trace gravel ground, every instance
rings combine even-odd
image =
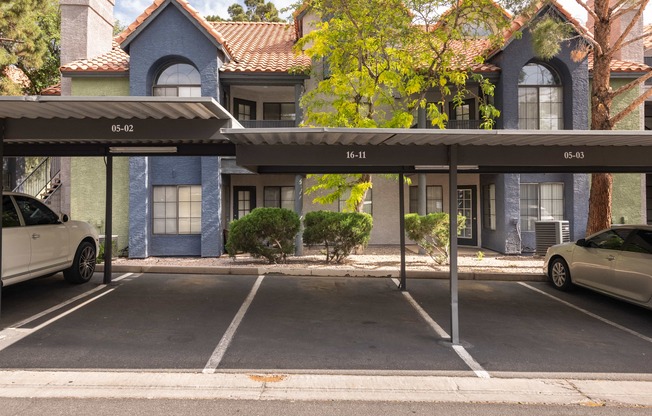
[[[400,248],[396,246],[368,246],[362,254],[352,254],[341,264],[326,263],[326,258],[320,249],[304,249],[304,256],[290,256],[285,264],[270,265],[263,259],[257,259],[245,254],[231,258],[226,255],[218,258],[178,257],[151,257],[143,259],[116,258],[112,264],[121,265],[153,265],[239,267],[253,267],[272,266],[280,270],[301,268],[310,269],[326,268],[340,270],[346,269],[365,270],[395,270],[400,268]],[[460,248],[458,260],[458,271],[463,272],[475,272],[533,274],[542,274],[543,258],[534,256],[506,255],[476,248],[465,248]],[[406,264],[408,270],[431,271],[448,271],[448,266],[438,266],[428,255],[419,255],[417,247],[409,247],[406,251]]]

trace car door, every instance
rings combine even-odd
[[[611,283],[611,290],[614,294],[637,302],[646,303],[652,298],[652,230],[635,230],[627,241],[624,247],[621,255],[617,260],[615,266],[615,276]]]
[[[572,261],[571,272],[573,282],[600,290],[608,290],[614,277],[616,261],[622,253],[622,249],[626,239],[632,229],[609,229],[586,240],[584,246],[575,249]]]
[[[3,239],[2,250],[2,279],[5,285],[28,279],[29,275],[30,249],[30,241],[25,227],[22,226],[14,203],[10,196],[4,195],[2,198],[3,209],[2,214],[2,235]]]
[[[21,213],[30,242],[31,248],[30,264],[29,268],[31,277],[35,277],[66,268],[69,262],[69,233],[66,225],[59,221],[59,216],[42,203],[32,198],[18,195],[14,197]]]

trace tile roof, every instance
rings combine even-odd
[[[63,73],[125,73],[129,71],[129,55],[121,49],[117,42],[113,41],[112,50],[102,55],[88,59],[83,59],[61,66],[60,70]]]
[[[610,64],[611,72],[620,73],[633,73],[648,72],[652,70],[652,68],[644,63],[640,62],[624,61],[612,59]],[[593,61],[594,57],[592,53],[588,57],[588,65],[589,71],[593,71]]]
[[[172,0],[170,1],[175,2],[180,6],[202,26],[207,32],[211,36],[219,43],[223,45],[228,55],[231,55],[231,52],[226,44],[225,40],[220,33],[216,31],[204,17],[200,15],[198,11],[188,4],[187,0]],[[156,0],[121,33],[116,38],[117,42],[122,45],[160,6],[169,0]]]
[[[40,94],[42,95],[51,96],[60,96],[61,94],[61,83],[58,83],[58,84],[48,87],[42,90],[41,90]]]
[[[217,32],[223,35],[233,54],[233,61],[227,63],[219,69],[224,72],[287,72],[294,68],[310,68],[311,62],[306,55],[297,55],[293,49],[296,39],[294,25],[282,23],[258,22],[210,22]]]
[[[490,42],[486,39],[472,39],[465,41],[457,41],[452,43],[452,47],[456,52],[461,64],[465,67],[470,67],[472,71],[477,73],[500,72],[500,68],[497,66],[487,62],[477,63],[476,58],[484,55],[485,57],[490,49]]]

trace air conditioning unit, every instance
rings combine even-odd
[[[548,248],[554,245],[570,241],[570,230],[569,221],[563,220],[561,221],[537,221],[535,225],[536,255],[544,256]]]

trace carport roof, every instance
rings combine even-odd
[[[652,133],[645,131],[590,131],[570,130],[548,131],[522,130],[445,130],[423,129],[357,129],[335,128],[239,129],[224,128],[221,133],[236,145],[238,165],[260,173],[346,173],[357,172],[380,173],[409,173],[419,171],[449,171],[451,147],[456,147],[457,170],[484,173],[566,172],[588,173],[593,172],[652,172]]]
[[[3,136],[5,156],[102,156],[110,153],[131,154],[157,154],[165,152],[187,155],[234,155],[234,146],[219,132],[222,127],[242,127],[234,117],[211,97],[86,97],[25,96],[21,97],[0,97],[0,121],[4,125]]]

